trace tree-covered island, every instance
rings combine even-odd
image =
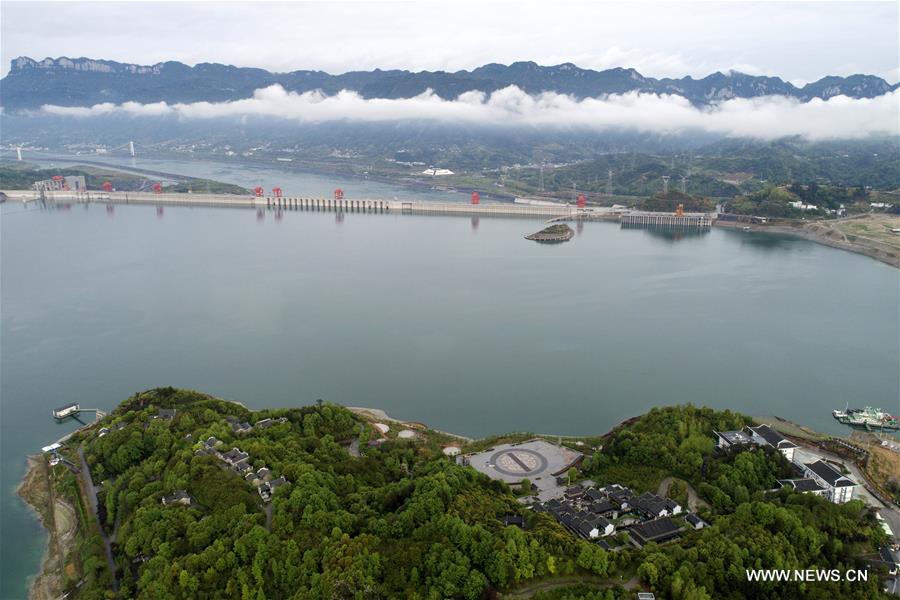
[[[567,497],[616,486],[631,490],[635,506],[656,494],[684,510],[666,517],[679,532],[671,540],[639,544],[628,520],[640,525],[644,508],[617,509],[612,536],[579,536],[548,511],[524,504],[533,482],[523,481],[523,490],[478,472],[456,455],[487,450],[534,436],[507,436],[471,442],[412,424],[377,418],[323,402],[308,407],[256,411],[193,391],[161,388],[134,395],[101,420],[78,431],[54,454],[33,460],[23,492],[52,533],[62,512],[47,510],[56,500],[72,510],[69,536],[50,536],[57,547],[44,564],[43,583],[75,598],[203,598],[266,599],[486,598],[605,599],[633,598],[639,590],[679,600],[766,598],[880,598],[883,570],[870,563],[888,540],[872,511],[858,500],[836,505],[819,496],[780,489],[777,480],[794,476],[786,458],[776,449],[755,446],[717,450],[715,431],[738,430],[753,423],[748,416],[687,406],[654,409],[601,437],[562,440],[568,451],[584,457],[559,477]],[[869,569],[868,582],[750,582],[745,570],[756,569]],[[88,482],[97,486],[95,510]]]

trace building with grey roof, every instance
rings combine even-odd
[[[629,529],[629,533],[633,540],[641,547],[651,542],[659,543],[663,543],[679,537],[683,530],[669,517],[663,517],[657,519],[634,525]]]
[[[190,506],[194,504],[194,499],[188,494],[186,490],[177,490],[171,494],[163,496],[160,502],[165,506],[169,506],[173,504],[178,504],[186,506]]]
[[[824,495],[826,491],[826,488],[818,483],[814,478],[798,478],[794,479],[788,479],[778,480],[782,487],[790,489],[797,492],[806,493],[810,493],[818,495]]]
[[[798,446],[783,436],[768,425],[764,424],[757,426],[751,426],[747,428],[754,442],[762,446],[770,446],[782,453],[789,462],[793,462],[794,455],[794,451]]]
[[[685,517],[685,521],[695,529],[701,529],[708,525],[704,520],[694,513],[686,513]]]
[[[754,443],[752,437],[743,431],[739,430],[735,430],[731,431],[714,431],[714,433],[718,439],[717,446],[724,449],[729,447],[749,445]]]
[[[854,491],[858,484],[854,481],[844,475],[823,460],[804,464],[804,474],[808,477],[813,479],[825,489],[824,496],[834,503],[846,503],[852,499]]]

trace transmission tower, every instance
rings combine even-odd
[[[670,177],[671,176],[665,175],[663,176],[662,177],[664,190],[664,194],[668,194],[668,184]]]
[[[682,194],[686,194],[686,185],[687,177],[683,175],[680,179],[681,179],[681,192]]]
[[[612,181],[613,173],[612,169],[608,169],[608,178],[606,186],[606,195],[609,197],[613,196],[612,195]]]

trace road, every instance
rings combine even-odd
[[[96,488],[93,483],[90,473],[90,469],[83,452],[83,447],[79,446],[77,450],[81,464],[81,473],[83,484],[87,497],[90,508],[96,522],[97,528],[102,539],[108,567],[113,581],[113,589],[118,597],[119,584],[116,572],[116,566],[113,557],[109,538],[100,522],[98,512],[98,501],[96,493]]]
[[[854,492],[853,498],[862,500],[866,504],[878,511],[893,531],[895,540],[900,540],[900,509],[894,506],[886,505],[868,490],[865,485],[866,478],[857,465],[852,462],[824,450],[804,445],[796,449],[794,463],[801,464],[823,459],[843,465],[849,472],[850,477],[855,481],[860,484]]]

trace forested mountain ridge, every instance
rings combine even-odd
[[[711,506],[701,513],[711,526],[699,531],[688,530],[678,543],[636,549],[625,543],[616,553],[573,535],[548,514],[526,510],[510,488],[444,456],[440,446],[460,440],[420,428],[413,439],[401,439],[393,430],[376,446],[366,443],[383,435],[366,419],[339,406],[322,403],[304,408],[255,411],[192,391],[162,388],[134,395],[104,419],[69,438],[62,457],[78,463],[77,447],[82,449],[95,484],[101,484],[99,521],[84,530],[68,588],[74,598],[106,598],[113,579],[103,556],[100,530],[113,536],[112,555],[122,598],[470,598],[489,598],[534,582],[576,577],[591,584],[569,596],[602,600],[633,598],[635,587],[680,600],[765,597],[862,599],[880,597],[876,576],[866,582],[805,584],[746,581],[743,568],[848,568],[885,537],[870,510],[857,501],[838,506],[814,496],[786,492],[766,494],[789,467],[778,452],[762,449],[716,454],[712,430],[736,428],[751,421],[743,415],[689,406],[656,409],[600,439],[586,437],[581,448],[590,451],[580,471],[599,484],[620,482],[639,492],[656,489],[662,477],[673,476],[694,486]],[[257,495],[252,482],[221,462],[229,448],[240,448],[257,476],[286,478],[268,505]],[[61,497],[76,490],[75,477],[60,463],[58,492]],[[524,517],[524,528],[505,525],[508,514]],[[358,438],[359,456],[346,443]],[[476,442],[482,449],[499,440]]]
[[[284,73],[213,63],[201,63],[192,67],[173,60],[146,66],[85,58],[48,58],[38,61],[25,56],[11,60],[11,70],[0,84],[0,104],[7,110],[31,109],[46,104],[81,106],[107,102],[170,102],[223,101],[247,98],[256,89],[278,84],[291,91],[302,92],[320,90],[329,96],[343,90],[355,91],[367,98],[411,98],[431,89],[441,98],[452,99],[464,92],[476,90],[489,93],[512,84],[531,94],[551,91],[583,98],[635,91],[679,95],[698,105],[734,98],[782,95],[804,101],[841,95],[857,98],[870,98],[890,92],[897,87],[876,76],[859,74],[846,77],[829,76],[799,88],[777,77],[750,75],[738,72],[714,73],[700,79],[690,77],[657,79],[644,76],[634,69],[616,68],[599,71],[581,68],[571,63],[543,67],[533,62],[516,62],[509,65],[493,64],[456,72],[391,70],[355,71],[334,75],[322,71],[302,70]]]

